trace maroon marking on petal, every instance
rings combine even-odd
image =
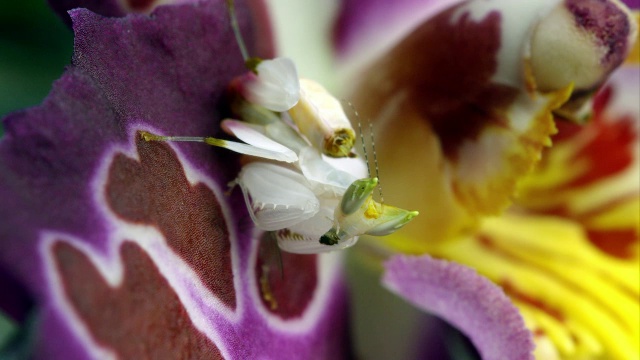
[[[610,85],[606,85],[597,92],[596,96],[594,96],[593,101],[592,109],[594,114],[599,114],[605,111],[608,106],[611,106],[611,102],[613,98],[614,94],[614,88]]]
[[[551,307],[550,305],[541,300],[531,296],[523,292],[518,290],[510,281],[505,280],[498,283],[503,289],[508,296],[530,306],[538,309],[544,312],[555,319],[560,322],[565,322],[565,315],[561,311]]]
[[[223,359],[218,349],[207,337],[195,328],[180,301],[167,282],[160,274],[151,259],[136,243],[124,242],[120,249],[124,270],[122,283],[114,288],[109,286],[85,254],[66,242],[58,241],[52,248],[54,258],[62,279],[63,288],[66,296],[79,316],[85,323],[96,342],[113,350],[122,359],[179,359],[183,358],[206,359]]]
[[[493,84],[490,80],[497,67],[496,55],[500,45],[500,14],[496,12],[489,14],[479,23],[473,22],[468,15],[464,15],[453,25],[450,20],[453,10],[439,16],[411,36],[417,42],[413,45],[407,44],[415,49],[419,48],[418,42],[422,37],[426,42],[421,41],[424,51],[414,52],[415,62],[414,69],[421,69],[421,72],[413,72],[413,76],[419,75],[413,95],[413,102],[419,106],[424,118],[430,122],[441,141],[443,152],[450,157],[455,157],[458,148],[465,139],[476,139],[486,125],[505,126],[506,116],[503,110],[515,99],[516,91],[507,87]]]
[[[509,296],[533,307],[540,309],[559,321],[564,321],[564,316],[562,312],[551,307],[547,304],[540,300],[530,296],[523,292],[518,290],[516,286],[508,279],[504,279],[498,282],[498,283]],[[513,263],[532,265],[527,263],[525,259],[520,258],[512,254],[507,252],[503,249],[490,237],[481,233],[477,238],[479,243],[484,247]],[[545,270],[535,266],[539,272]]]
[[[612,87],[607,87],[594,98],[594,113],[592,121],[584,126],[574,124],[563,121],[558,121],[558,134],[554,136],[553,141],[557,144],[571,140],[575,137],[585,133],[594,133],[593,138],[573,157],[572,161],[582,161],[587,158],[589,162],[589,169],[584,173],[561,187],[565,189],[586,186],[621,172],[628,168],[632,164],[634,157],[634,145],[637,141],[639,135],[635,128],[635,120],[630,116],[623,117],[616,119],[606,119],[603,112],[614,95]]]
[[[560,285],[566,289],[583,297],[589,299],[601,309],[606,312],[622,326],[626,328],[625,321],[599,298],[593,296],[593,294],[578,286],[574,283],[559,276],[542,265],[536,264],[521,256],[513,253],[503,247],[500,243],[495,241],[489,235],[479,235],[478,238],[479,243],[490,251],[514,264],[534,270],[539,273],[554,279]],[[560,322],[564,322],[566,318],[562,310],[556,308],[551,304],[546,303],[545,300],[536,298],[535,295],[530,295],[518,288],[517,278],[510,278],[507,274],[502,279],[497,282],[510,297],[546,313]],[[538,253],[537,256],[548,258],[550,262],[563,262],[564,260],[557,254],[551,254],[547,251],[530,248],[529,251],[533,253]],[[624,287],[620,287],[621,290],[635,298],[636,296]],[[569,271],[582,272],[580,266],[575,267]]]
[[[636,229],[629,229],[601,230],[591,229],[587,231],[587,236],[592,244],[602,251],[614,257],[625,260],[633,260],[636,256],[634,246],[639,241]]]
[[[188,181],[181,165],[175,154],[166,143],[148,142],[138,139],[136,144],[140,158],[139,162],[122,154],[116,155],[110,167],[106,191],[108,203],[117,215],[128,221],[156,226],[164,235],[169,246],[186,262],[190,265],[209,289],[228,306],[235,308],[236,304],[230,249],[229,232],[219,203],[214,193],[204,184],[191,185]]]
[[[301,316],[311,301],[318,282],[317,267],[317,255],[306,255],[294,254],[280,251],[274,239],[267,233],[261,238],[255,270],[256,283],[264,305],[268,310],[284,319],[288,319]]]
[[[592,123],[593,130],[596,134],[595,138],[575,156],[576,160],[586,158],[590,160],[590,166],[587,172],[566,186],[575,187],[584,186],[614,175],[627,169],[633,163],[633,145],[637,140],[637,135],[634,128],[634,120],[630,117],[613,121],[605,121],[599,118],[594,119]]]
[[[586,233],[587,239],[596,247],[601,251],[613,257],[623,260],[631,260],[635,258],[634,245],[640,241],[637,234],[636,229],[630,228],[597,229],[589,228],[594,219],[612,210],[616,207],[622,205],[629,200],[638,196],[635,192],[612,200],[586,212],[576,213],[564,205],[535,210],[537,213],[552,216],[567,218],[581,225]],[[549,190],[552,194],[559,190]]]
[[[155,0],[127,0],[128,5],[131,10],[138,12],[142,12],[148,10],[155,2]]]
[[[630,26],[628,16],[613,1],[595,0],[565,0],[565,4],[574,17],[576,24],[595,36],[603,47],[604,45],[608,51],[601,61],[612,68],[617,66],[623,62],[626,55],[628,45],[627,41],[630,31]]]
[[[371,74],[383,74],[381,81],[379,76],[372,76],[372,82],[365,85],[365,90],[361,92],[366,99],[360,99],[359,107],[366,111],[381,112],[386,99],[398,94],[407,93],[409,97],[405,103],[415,107],[425,121],[429,122],[440,141],[444,154],[451,159],[455,159],[459,147],[466,139],[475,139],[487,125],[506,127],[506,107],[512,103],[517,93],[516,89],[491,83],[491,78],[497,68],[496,54],[500,47],[501,15],[497,12],[492,12],[479,22],[474,22],[468,14],[462,16],[453,24],[451,20],[455,7],[431,19],[417,29],[372,68],[367,72]]]
[[[563,141],[566,141],[572,138],[578,134],[584,127],[583,125],[567,120],[561,117],[555,116],[555,122],[558,132],[552,136],[552,139],[554,146]],[[547,151],[551,151],[550,148],[544,150]]]

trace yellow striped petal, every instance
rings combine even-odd
[[[479,234],[443,244],[435,252],[439,256],[471,266],[504,288],[506,292],[527,314],[533,330],[542,331],[555,345],[563,358],[570,359],[579,357],[610,359],[631,359],[640,355],[640,325],[637,320],[640,316],[640,266],[637,255],[634,259],[624,260],[607,255],[591,244],[580,225],[563,219],[549,216],[507,215],[503,217],[484,221]]]

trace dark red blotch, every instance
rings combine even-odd
[[[366,116],[383,112],[388,99],[392,99],[400,94],[406,94],[407,98],[401,105],[411,107],[428,123],[439,138],[444,155],[453,160],[457,158],[459,148],[464,141],[476,139],[487,126],[508,127],[506,111],[517,95],[517,89],[495,83],[491,80],[497,68],[497,54],[501,44],[501,15],[497,12],[492,12],[476,23],[467,13],[452,22],[457,6],[436,16],[416,29],[369,70],[374,75],[382,72],[383,76],[372,77],[365,80],[362,110]],[[401,122],[403,118],[393,119]]]
[[[288,253],[280,250],[273,236],[268,233],[261,239],[255,269],[256,283],[264,305],[268,310],[284,319],[288,319],[301,316],[313,298],[318,281],[317,265],[318,255],[305,255]]]
[[[468,14],[463,15],[455,24],[451,22],[454,10],[450,10],[428,22],[409,37],[407,42],[399,47],[397,52],[412,51],[410,55],[392,57],[401,61],[400,67],[412,63],[408,68],[414,69],[413,74],[404,73],[406,79],[398,79],[399,83],[413,84],[411,93],[412,103],[416,105],[423,118],[429,122],[440,140],[444,154],[451,158],[456,158],[458,149],[465,140],[475,140],[487,125],[507,127],[506,109],[513,101],[517,93],[515,89],[492,83],[491,79],[497,68],[497,53],[500,47],[501,17],[497,12],[490,13],[480,22],[473,21]],[[420,74],[417,78],[414,72],[420,68]]]
[[[638,134],[632,116],[623,116],[617,119],[610,119],[605,117],[605,110],[616,95],[612,87],[608,86],[600,91],[594,99],[593,116],[590,123],[582,125],[560,120],[556,121],[559,132],[553,139],[555,144],[573,140],[578,136],[585,134],[593,134],[592,138],[574,155],[571,161],[588,161],[588,169],[574,179],[560,186],[552,191],[570,191],[577,188],[589,186],[614,176],[630,168],[634,160],[634,145],[638,140]],[[588,223],[591,218],[609,210],[626,199],[620,198],[604,204],[597,208],[585,214],[574,214],[566,208],[547,209],[544,213],[575,219],[585,225],[587,237],[593,245],[609,255],[622,259],[632,259],[634,255],[634,246],[638,241],[638,236],[636,230],[632,228],[622,229],[588,229]],[[637,196],[637,194],[629,194],[626,196]]]
[[[139,139],[136,143],[140,160],[134,160],[122,154],[116,155],[110,167],[106,189],[106,196],[110,206],[117,215],[130,222],[155,226],[164,236],[168,244],[199,276],[204,284],[226,305],[235,308],[236,302],[231,259],[229,232],[219,203],[211,189],[201,183],[193,185],[188,182],[183,169],[173,150],[165,143],[143,141]]]
[[[585,186],[622,172],[632,164],[634,157],[634,145],[637,141],[638,137],[633,118],[629,115],[616,119],[609,119],[605,117],[605,111],[613,97],[617,96],[612,87],[606,87],[594,98],[593,115],[591,122],[584,126],[560,120],[557,123],[559,132],[554,138],[554,143],[560,143],[571,139],[583,133],[591,132],[595,136],[573,156],[573,161],[582,161],[586,158],[589,162],[589,169],[570,183],[563,185],[569,188]]]
[[[56,265],[62,278],[65,295],[87,327],[96,342],[114,352],[122,359],[223,359],[218,349],[207,337],[195,328],[179,299],[147,254],[135,243],[125,241],[120,248],[121,261],[124,268],[122,283],[113,288],[109,285],[84,253],[67,243],[60,240],[54,244],[52,250]]]
[[[135,11],[138,12],[148,11],[150,8],[155,2],[154,0],[127,0],[127,2],[130,8]]]

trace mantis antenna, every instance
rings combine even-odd
[[[371,172],[370,169],[368,156],[366,144],[363,133],[361,121],[358,112],[354,109],[353,109],[355,113],[357,120],[358,131],[362,145],[363,153],[364,156],[368,174],[371,176]]]
[[[384,205],[384,201],[382,188],[380,180],[379,171],[379,167],[377,157],[377,152],[376,152],[374,136],[373,131],[373,124],[369,121],[368,120],[369,126],[369,131],[372,149],[374,161],[376,178],[378,178],[378,187],[380,198],[380,203]]]
[[[375,173],[375,177],[378,179],[378,183],[377,187],[379,192],[380,198],[380,203],[384,205],[384,200],[383,196],[382,187],[379,180],[379,168],[375,146],[375,142],[373,132],[373,124],[368,120],[369,128],[369,133],[373,156]],[[362,145],[363,152],[364,158],[366,163],[369,176],[371,176],[371,173],[368,156],[367,147],[364,137],[362,126],[361,119],[358,112],[350,101],[345,101],[353,111],[357,120],[358,131]]]

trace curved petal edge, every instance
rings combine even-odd
[[[533,360],[534,345],[532,337],[517,309],[500,288],[471,269],[448,261],[435,259],[429,256],[408,256],[400,255],[393,257],[385,263],[385,273],[382,280],[385,287],[419,308],[439,316],[456,327],[468,336],[484,359],[492,359]]]

